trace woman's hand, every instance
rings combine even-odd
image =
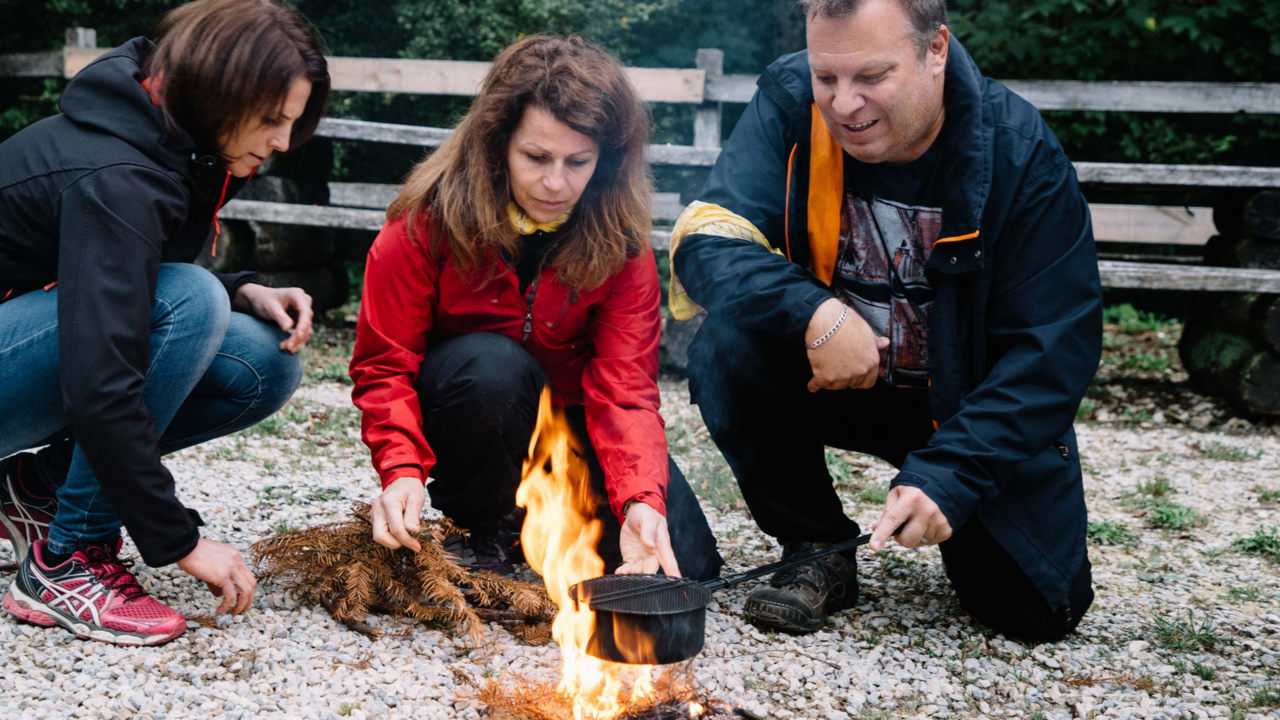
[[[193,551],[177,562],[178,567],[188,574],[204,582],[214,596],[222,598],[215,614],[219,615],[229,610],[233,615],[242,613],[250,606],[256,587],[256,578],[246,565],[240,552],[232,545],[201,538]]]
[[[425,489],[423,481],[418,477],[410,475],[398,478],[388,485],[373,507],[371,520],[373,539],[378,543],[391,549],[406,547],[416,552],[421,551],[421,544],[410,534],[420,530],[420,518],[425,502]]]
[[[671,544],[666,519],[656,510],[643,502],[632,502],[627,510],[620,537],[620,547],[623,563],[617,570],[617,574],[657,573],[659,567],[669,577],[680,577],[681,575]]]
[[[311,338],[313,313],[311,297],[300,288],[271,288],[253,283],[247,283],[238,287],[233,305],[248,310],[257,317],[268,322],[275,322],[283,330],[292,334],[279,344],[280,349],[296,354]]]

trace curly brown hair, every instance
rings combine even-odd
[[[509,46],[494,61],[471,107],[449,137],[433,154],[415,167],[386,213],[389,221],[407,215],[408,232],[413,242],[421,242],[421,211],[427,210],[433,253],[446,241],[462,273],[486,283],[501,270],[501,257],[519,259],[524,244],[510,224],[506,208],[511,199],[506,159],[509,141],[528,108],[536,106],[597,143],[600,157],[592,177],[561,231],[563,235],[552,262],[561,281],[574,290],[594,289],[620,270],[628,259],[649,246],[651,182],[645,156],[651,122],[648,112],[617,59],[580,37],[536,35]]]

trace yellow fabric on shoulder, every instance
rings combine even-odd
[[[669,308],[674,319],[681,321],[691,319],[703,310],[687,294],[675,273],[674,256],[684,238],[693,234],[706,234],[755,242],[776,254],[783,255],[781,251],[772,247],[763,234],[748,220],[718,205],[696,201],[686,207],[677,219],[672,233],[669,252],[672,260],[669,294]]]
[[[553,232],[560,228],[570,217],[572,208],[566,211],[558,218],[548,223],[539,223],[529,216],[525,212],[516,202],[510,201],[507,207],[508,216],[513,228],[521,235],[529,235],[540,230],[547,233]]]

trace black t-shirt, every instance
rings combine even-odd
[[[898,387],[928,387],[927,327],[934,294],[923,270],[941,230],[944,189],[942,173],[942,142],[938,139],[920,158],[906,163],[861,163],[845,155],[845,202],[842,212],[839,250],[833,286],[838,296],[864,319],[877,335],[890,338],[890,346],[881,353],[880,381]]]

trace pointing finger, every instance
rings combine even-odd
[[[227,612],[235,603],[237,599],[237,592],[233,581],[229,580],[220,586],[222,597],[221,602],[215,611],[215,615],[221,615]]]

